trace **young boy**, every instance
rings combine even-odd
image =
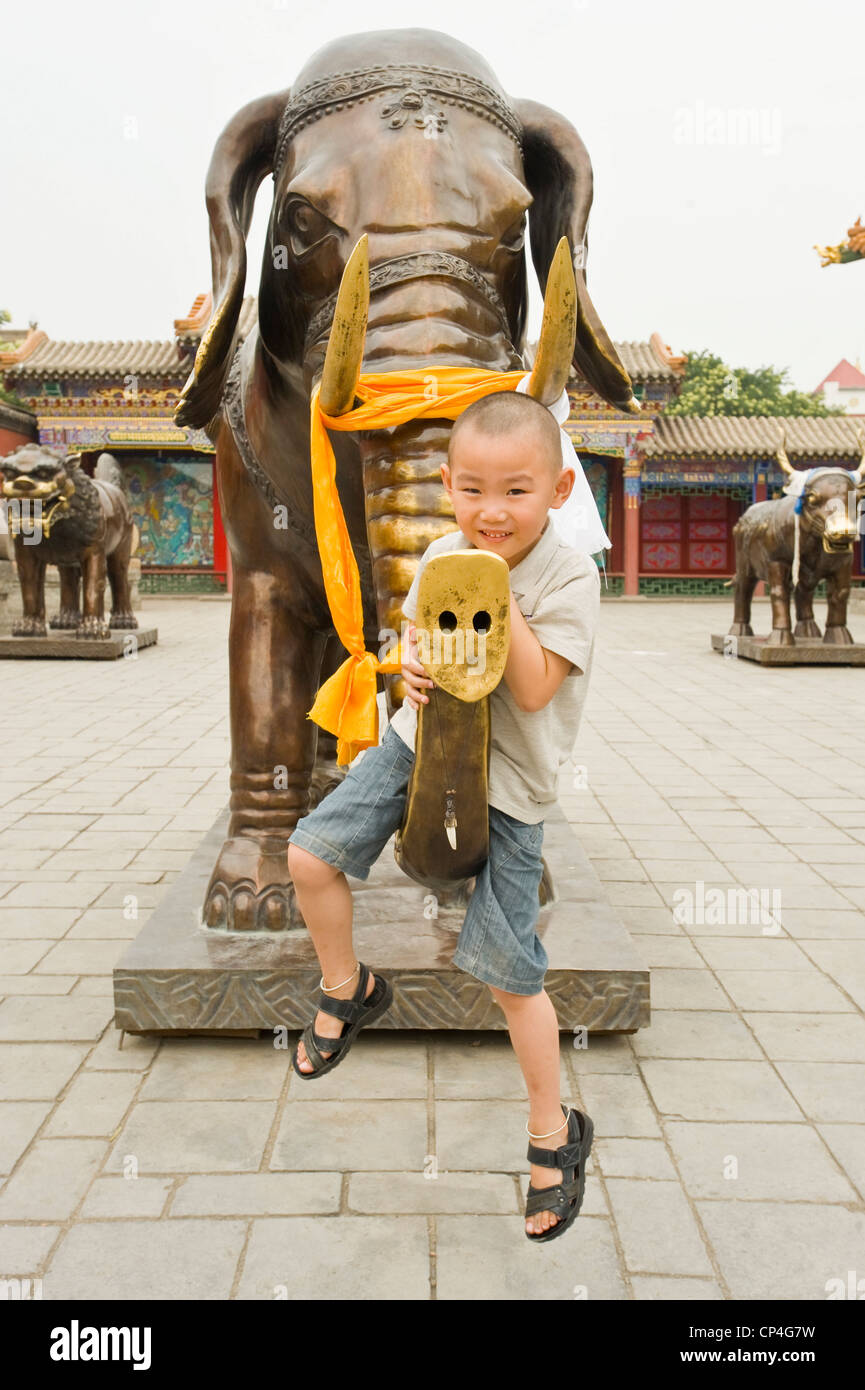
[[[533,1161],[525,1233],[535,1238],[550,1238],[579,1211],[593,1127],[588,1117],[559,1103],[559,1022],[542,984],[549,960],[536,931],[544,815],[557,798],[559,768],[571,757],[587,688],[600,594],[599,571],[592,557],[561,542],[548,513],[564,504],[574,486],[574,468],[563,467],[559,427],[548,409],[526,394],[499,391],[474,403],[455,421],[441,473],[459,528],[428,545],[402,610],[408,620],[414,619],[420,575],[429,557],[471,547],[496,553],[507,560],[511,587],[509,651],[503,677],[490,699],[489,859],[477,876],[453,958],[454,964],[486,983],[503,1011],[529,1094],[529,1156]],[[433,684],[418,660],[414,627],[410,628],[410,654],[401,670],[408,693],[377,747],[367,749],[313,812],[299,821],[289,843],[288,862],[299,905],[322,967],[320,1010],[298,1047],[294,1070],[311,1077],[339,1061],[341,1045],[390,1005],[390,986],[355,960],[352,943],[352,901],[344,870],[363,879],[403,819],[407,785],[413,762],[418,709]],[[561,1184],[557,1193],[531,1195]],[[562,1167],[552,1154],[561,1147]]]

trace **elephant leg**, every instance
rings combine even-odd
[[[794,591],[794,599],[797,622],[794,631],[794,638],[820,638],[822,634],[820,629],[814,618],[813,609],[813,603],[814,583],[804,583],[800,580]]]
[[[50,628],[65,630],[77,628],[81,620],[80,599],[81,571],[78,563],[58,566],[60,583],[60,605],[58,613],[50,621]]]
[[[13,621],[12,636],[47,636],[45,617],[45,579],[46,563],[41,554],[39,546],[26,545],[16,537],[15,550],[17,569],[22,600],[22,617]]]
[[[317,692],[326,636],[301,623],[291,603],[291,572],[285,565],[266,572],[234,564],[229,650],[232,749],[229,833],[214,867],[204,903],[203,918],[209,927],[242,931],[255,930],[277,931],[303,925],[287,866],[287,843],[296,823],[308,810],[310,781],[315,760],[319,726],[305,717]]]
[[[116,629],[138,629],[138,622],[132,610],[128,572],[133,533],[131,524],[126,534],[111,554],[107,558],[106,563],[112,603],[111,610],[110,627]]]
[[[790,568],[784,562],[772,561],[768,567],[768,576],[772,615],[772,630],[767,640],[768,645],[788,646],[795,645],[791,629],[790,610]]]
[[[826,575],[827,601],[827,617],[823,643],[831,645],[844,645],[853,644],[853,638],[847,627],[847,608],[851,585],[852,567],[852,555],[842,566]]]
[[[105,556],[102,544],[95,544],[83,553],[81,564],[83,587],[83,608],[82,617],[76,630],[76,636],[80,638],[108,638],[110,631],[104,619],[104,593],[106,574]]]
[[[757,576],[748,569],[742,576],[737,568],[737,575],[734,600],[734,619],[727,635],[742,636],[753,636],[753,629],[751,625],[751,609],[752,599],[757,580]]]

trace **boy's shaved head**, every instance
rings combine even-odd
[[[466,428],[491,437],[516,431],[535,436],[539,451],[547,461],[551,471],[556,475],[561,471],[562,459],[559,426],[550,411],[535,398],[515,391],[496,391],[475,402],[458,416],[451,431],[448,449],[448,459],[452,466],[455,441]]]

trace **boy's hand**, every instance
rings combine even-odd
[[[408,637],[409,649],[409,659],[402,664],[401,673],[408,691],[404,702],[416,711],[421,703],[428,703],[429,697],[423,693],[424,689],[434,687],[434,682],[427,675],[425,669],[419,661],[416,640],[416,629],[414,624],[410,624]]]

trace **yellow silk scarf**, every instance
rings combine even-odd
[[[355,393],[364,403],[338,418],[324,413],[319,404],[319,385],[314,389],[311,401],[311,460],[315,526],[327,600],[337,634],[350,655],[319,690],[307,717],[337,737],[337,764],[350,763],[361,750],[378,744],[377,672],[392,674],[402,669],[401,647],[383,661],[364,648],[362,601],[358,571],[337,488],[335,459],[327,430],[356,431],[393,427],[419,417],[455,419],[465,408],[489,393],[515,389],[526,371],[504,373],[455,367],[430,367],[423,370],[361,375]]]

